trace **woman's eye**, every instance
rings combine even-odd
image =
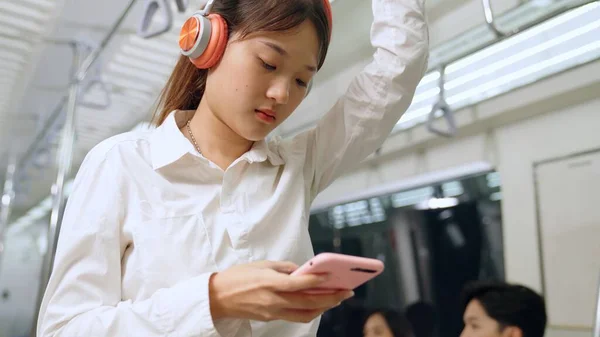
[[[298,85],[302,87],[306,87],[307,85],[308,84],[300,79],[297,79],[296,81]]]
[[[276,67],[263,61],[262,60],[263,66],[264,68],[268,70],[276,70]]]

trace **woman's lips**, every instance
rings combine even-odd
[[[274,123],[276,119],[275,114],[276,113],[271,110],[262,110],[256,109],[255,112],[257,117],[262,121],[269,124]]]

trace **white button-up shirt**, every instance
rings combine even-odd
[[[371,32],[371,42],[376,49],[373,60],[352,82],[347,91],[313,129],[289,139],[276,138],[259,142],[224,171],[199,154],[179,130],[193,112],[176,110],[160,127],[149,131],[125,133],[105,140],[89,152],[79,170],[64,215],[53,270],[42,304],[38,322],[38,337],[59,336],[63,337],[254,336],[315,336],[320,320],[305,324],[276,321],[266,323],[236,319],[212,320],[209,309],[208,280],[210,275],[234,265],[259,260],[286,260],[301,264],[314,255],[308,230],[309,209],[314,198],[335,179],[380,147],[412,100],[416,87],[426,68],[428,49],[428,34],[424,16],[423,0],[373,0],[374,21]]]

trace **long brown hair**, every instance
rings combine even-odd
[[[323,0],[216,0],[210,12],[219,14],[227,21],[229,36],[237,32],[242,39],[252,32],[268,31],[273,32],[289,31],[309,19],[315,26],[320,46],[318,69],[322,66],[327,53],[329,42],[329,24],[326,14]],[[204,93],[208,71],[196,68],[187,57],[182,55],[176,64],[172,73],[159,97],[153,119],[157,125],[162,124],[169,114],[174,110],[196,110]]]

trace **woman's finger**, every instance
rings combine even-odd
[[[343,301],[353,296],[353,291],[341,291],[333,294],[327,294],[315,295],[299,293],[290,293],[280,294],[280,298],[284,303],[278,304],[279,306],[291,309],[311,310],[322,309],[328,310],[327,309],[337,306]]]
[[[257,262],[258,266],[275,270],[275,271],[286,274],[289,274],[296,270],[299,267],[295,263],[287,261],[259,261],[261,262]]]
[[[273,290],[280,292],[295,292],[309,289],[317,287],[329,279],[327,275],[313,275],[315,274],[292,276],[280,274],[273,277],[271,281],[271,286]]]

